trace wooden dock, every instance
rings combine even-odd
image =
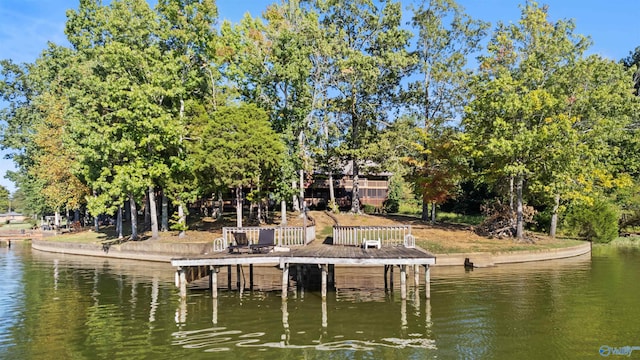
[[[418,285],[420,281],[420,268],[424,268],[425,290],[425,297],[430,298],[430,271],[429,266],[435,264],[435,256],[421,249],[401,246],[383,246],[379,249],[354,246],[318,244],[310,246],[291,247],[288,251],[263,254],[231,254],[227,252],[223,252],[195,257],[172,259],[171,264],[178,268],[176,274],[176,284],[180,289],[181,296],[186,296],[186,284],[208,275],[213,298],[217,298],[218,288],[218,273],[221,267],[236,265],[238,273],[241,266],[248,265],[253,279],[253,265],[277,265],[282,271],[282,297],[286,300],[289,290],[289,271],[292,266],[307,265],[317,265],[321,270],[321,287],[322,297],[326,299],[327,291],[327,278],[330,265],[347,266],[384,266],[386,285],[388,272],[393,272],[393,268],[397,266],[400,270],[400,282],[401,298],[406,300],[407,288],[406,283],[407,267],[413,267],[414,277],[414,284]]]

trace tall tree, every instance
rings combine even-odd
[[[163,0],[158,2],[157,8],[161,21],[160,35],[163,40],[162,47],[165,54],[165,61],[174,63],[179,72],[180,85],[172,96],[172,101],[166,104],[175,120],[180,124],[183,131],[179,135],[178,148],[166,149],[166,157],[171,159],[171,176],[164,179],[158,179],[158,183],[178,206],[180,215],[178,221],[181,229],[180,236],[184,236],[186,228],[187,204],[206,192],[208,188],[199,188],[190,153],[188,141],[199,137],[197,120],[188,115],[199,113],[190,109],[202,106],[210,111],[214,111],[221,100],[220,82],[221,76],[215,54],[218,44],[218,38],[214,27],[217,21],[217,8],[213,0]],[[162,219],[169,218],[166,213]]]
[[[637,46],[634,51],[630,52],[628,56],[620,61],[627,69],[634,69],[633,75],[634,87],[636,91],[636,95],[639,95],[640,89],[640,46]]]
[[[571,21],[548,21],[546,7],[540,7],[534,2],[527,2],[522,8],[522,17],[518,24],[498,25],[487,48],[488,55],[481,57],[481,71],[471,83],[474,99],[468,107],[463,124],[473,144],[475,158],[486,159],[491,172],[499,178],[510,178],[514,180],[516,204],[514,225],[516,238],[524,241],[523,196],[525,180],[531,178],[543,155],[538,144],[541,136],[550,123],[547,119],[555,115],[554,106],[557,102],[567,100],[554,96],[555,77],[559,70],[566,66],[572,66],[581,57],[589,42],[585,37],[573,35],[574,25]]]
[[[432,220],[435,220],[435,205],[446,200],[457,180],[455,174],[461,174],[455,161],[456,157],[452,151],[458,148],[451,146],[454,122],[460,115],[468,99],[468,84],[471,73],[467,68],[467,60],[480,46],[480,40],[485,36],[486,23],[470,18],[454,0],[424,0],[414,9],[411,22],[417,33],[416,49],[414,54],[416,61],[415,71],[417,80],[411,82],[406,94],[408,103],[422,121],[420,148],[420,157],[413,160],[416,167],[415,179],[422,193],[423,203],[422,219],[428,219],[427,204],[432,203]]]
[[[80,84],[73,89],[75,109],[72,124],[76,130],[72,139],[76,150],[83,158],[84,164],[82,172],[97,195],[88,205],[95,211],[104,211],[112,214],[128,197],[131,202],[132,226],[136,216],[135,203],[143,193],[152,189],[157,179],[169,177],[170,167],[166,154],[166,149],[178,147],[182,128],[167,108],[167,104],[175,93],[179,92],[178,69],[175,63],[165,61],[159,38],[160,27],[158,18],[146,1],[138,0],[112,1],[109,6],[101,6],[91,2],[82,2],[79,9],[68,13],[67,33],[70,41],[82,58],[77,71],[84,75]],[[132,227],[132,239],[138,238],[137,229]],[[158,231],[155,227],[152,232],[155,237]]]
[[[410,62],[407,50],[410,32],[400,26],[401,20],[401,3],[390,1],[384,1],[378,6],[370,0],[347,1],[343,0],[315,1],[320,15],[321,28],[325,36],[337,40],[330,43],[333,56],[330,60],[330,88],[326,95],[330,97],[328,104],[345,136],[341,152],[352,165],[353,186],[352,191],[352,212],[360,212],[360,197],[359,182],[360,170],[365,160],[371,156],[365,145],[373,141],[374,134],[384,125],[395,101],[398,97],[402,79],[407,72]]]
[[[281,138],[271,127],[266,113],[253,104],[241,104],[222,107],[212,114],[211,118],[203,132],[203,137],[197,144],[201,160],[199,164],[202,172],[209,173],[211,177],[210,181],[218,187],[233,188],[236,196],[237,226],[242,227],[243,192],[246,187],[261,185],[269,185],[261,180],[270,168],[276,167],[284,149]]]

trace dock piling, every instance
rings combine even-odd
[[[212,298],[217,299],[218,295],[218,276],[217,276],[219,271],[218,267],[214,266],[211,266],[210,271],[210,287],[212,295]]]
[[[328,265],[326,264],[320,264],[322,276],[321,281],[322,281],[321,286],[321,295],[322,299],[326,299],[327,295],[327,272]]]
[[[431,295],[430,282],[430,267],[429,265],[425,265],[425,295],[427,299],[430,299]]]
[[[289,271],[289,267],[290,267],[289,263],[285,263],[284,262],[282,272],[283,270],[282,279],[282,299],[286,301],[288,294],[288,289]]]
[[[402,300],[406,300],[407,294],[407,283],[406,278],[407,280],[406,271],[406,265],[400,265],[400,272],[401,292],[401,298]]]

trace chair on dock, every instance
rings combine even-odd
[[[234,244],[233,244],[229,246],[229,252],[231,253],[235,252],[239,253],[243,251],[245,249],[249,250],[250,249],[249,245],[249,241],[245,232],[232,232],[234,239]]]
[[[260,229],[259,232],[258,244],[251,244],[250,247],[252,252],[255,253],[269,252],[269,250],[275,247],[275,229]]]
[[[363,238],[362,245],[361,247],[365,249],[365,250],[371,247],[379,249],[381,248],[381,241],[378,237],[378,239],[369,239]]]

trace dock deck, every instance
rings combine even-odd
[[[425,267],[425,279],[426,297],[430,298],[430,272],[429,265],[435,264],[435,256],[419,248],[410,248],[402,246],[384,246],[379,249],[353,246],[316,244],[307,246],[293,247],[288,251],[259,254],[243,253],[239,254],[224,252],[186,258],[172,259],[171,264],[178,268],[176,275],[176,285],[180,288],[182,296],[186,296],[186,284],[196,278],[192,275],[186,276],[190,274],[210,275],[210,286],[214,297],[217,297],[217,274],[220,267],[235,265],[239,267],[248,264],[253,272],[253,265],[263,265],[267,264],[278,265],[282,271],[282,297],[286,299],[289,287],[289,269],[291,265],[318,265],[321,269],[322,296],[326,297],[328,265],[357,266],[385,266],[385,275],[388,269],[392,270],[394,266],[400,267],[401,293],[402,298],[406,298],[406,272],[407,266],[413,266],[415,279],[415,284],[419,284],[419,266]],[[204,271],[192,271],[194,268],[204,269]]]

